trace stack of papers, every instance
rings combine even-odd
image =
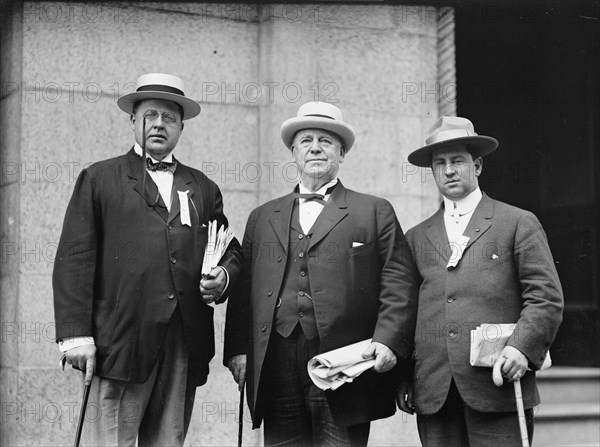
[[[205,249],[201,274],[205,277],[210,273],[213,268],[217,267],[229,244],[234,237],[234,233],[223,225],[217,230],[218,224],[216,220],[208,222],[208,240]]]
[[[471,340],[470,363],[472,366],[493,367],[496,361],[499,357],[509,338],[516,328],[517,324],[482,324],[471,331]],[[551,365],[551,360],[549,351],[540,370],[548,369]]]
[[[308,364],[308,373],[314,384],[319,388],[323,390],[335,390],[344,384],[351,382],[357,377],[365,371],[374,366],[375,358],[364,359],[362,355],[371,343],[371,338],[360,342],[318,355],[311,359]]]

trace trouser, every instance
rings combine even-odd
[[[191,417],[194,402],[196,387],[188,378],[188,361],[180,310],[176,309],[170,321],[166,336],[157,361],[145,383],[131,383],[95,376],[92,383],[82,436],[82,445],[91,446],[135,446],[137,437],[139,446],[179,446],[183,445]]]
[[[475,447],[518,446],[522,445],[517,411],[511,412],[480,412],[469,408],[462,399],[454,382],[452,380],[447,399],[440,411],[432,415],[417,415],[417,421],[419,436],[424,447],[467,447],[471,446]],[[530,446],[533,434],[533,409],[525,410],[525,416]]]
[[[365,423],[343,428],[335,424],[324,392],[315,386],[308,375],[307,368],[308,361],[318,353],[319,339],[307,340],[298,325],[290,337],[285,338],[273,331],[263,367],[263,378],[261,389],[264,394],[264,428],[265,446],[310,446],[314,445],[333,446],[366,446],[371,424]]]

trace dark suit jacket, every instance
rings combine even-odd
[[[310,283],[320,343],[320,352],[325,352],[371,337],[389,347],[400,357],[411,356],[416,309],[416,270],[403,233],[390,203],[382,199],[348,190],[340,183],[335,189],[315,224],[307,254]],[[248,400],[253,416],[254,427],[259,427],[262,420],[261,394],[269,392],[260,388],[261,372],[272,329],[275,305],[281,289],[286,265],[291,217],[294,201],[291,194],[267,203],[253,211],[248,221],[243,241],[244,255],[243,278],[230,298],[227,311],[224,364],[235,354],[248,353],[247,382]],[[394,391],[397,384],[394,372],[385,374],[365,373],[354,382],[326,394],[335,420],[339,425],[350,425],[389,416],[395,412]],[[353,241],[365,244],[353,247]]]
[[[192,375],[197,386],[206,382],[209,361],[214,355],[213,309],[202,302],[199,289],[204,248],[207,243],[207,221],[216,219],[221,224],[228,224],[223,214],[222,197],[217,185],[199,171],[179,163],[174,175],[172,204],[170,214],[161,200],[154,206],[159,191],[148,174],[145,192],[142,180],[143,173],[142,162],[133,149],[125,155],[94,164],[80,174],[67,210],[54,266],[53,283],[57,339],[76,336],[94,336],[97,349],[96,375],[131,382],[144,382],[155,362],[171,316],[178,305],[181,312]],[[237,241],[233,241],[221,264],[228,270],[231,282],[235,282],[241,263],[241,249]],[[181,225],[178,191],[188,191],[191,227]]]
[[[443,219],[443,206],[431,217],[407,232],[407,237],[417,263],[422,280],[419,295],[417,330],[415,336],[415,405],[417,413],[426,415],[436,413],[445,401],[452,377],[465,403],[472,408],[484,412],[516,411],[513,384],[506,382],[500,389],[493,384],[491,368],[473,367],[469,364],[470,342],[470,330],[483,323],[517,323],[514,333],[507,343],[524,353],[533,369],[539,369],[562,320],[563,299],[562,290],[544,232],[537,218],[531,213],[491,199],[485,193],[473,214],[464,234],[470,238],[462,257],[455,269],[449,271],[446,266],[451,253]],[[535,382],[535,372],[529,371],[521,380],[525,408],[531,408],[540,402]]]

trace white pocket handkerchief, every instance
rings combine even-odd
[[[353,242],[352,244],[352,248],[358,247],[364,245],[364,243],[360,242]]]

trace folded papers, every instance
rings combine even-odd
[[[499,357],[509,338],[513,333],[517,325],[515,324],[482,324],[471,331],[471,340],[470,363],[472,366],[493,367]],[[551,365],[551,361],[550,354],[548,351],[545,358],[541,370],[548,369]]]
[[[315,385],[322,390],[335,390],[344,384],[351,382],[357,377],[365,371],[374,366],[375,358],[364,359],[362,355],[371,343],[371,339],[367,339],[350,345],[315,356],[309,362],[307,366],[309,375]]]
[[[234,233],[223,225],[217,230],[218,224],[216,220],[208,222],[208,240],[205,249],[201,274],[206,277],[212,269],[216,267],[224,254],[229,244],[234,237]]]

